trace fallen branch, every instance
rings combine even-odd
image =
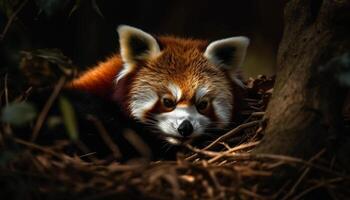
[[[113,155],[115,159],[120,159],[122,158],[122,154],[119,148],[113,141],[113,139],[112,139],[103,125],[98,119],[93,116],[89,115],[88,118],[95,126],[101,136],[101,137],[107,146],[111,150]]]
[[[257,125],[261,123],[263,121],[261,120],[256,120],[258,121],[254,121],[243,124],[240,125],[223,135],[218,138],[214,141],[204,148],[201,150],[207,150],[213,147],[223,141],[233,136],[238,133],[242,130],[246,128],[252,127]],[[192,159],[196,158],[197,154],[194,154],[186,158],[186,160],[194,160]]]
[[[51,95],[45,104],[36,121],[32,134],[31,141],[35,141],[38,136],[40,130],[46,118],[48,113],[59,93],[63,87],[66,81],[66,79],[64,76],[60,78],[53,91]]]
[[[0,41],[2,41],[5,37],[5,36],[9,29],[12,23],[15,19],[19,12],[21,11],[28,1],[29,0],[24,0],[19,6],[13,13],[9,18],[9,19],[3,31],[0,36]]]

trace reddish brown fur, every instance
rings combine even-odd
[[[219,91],[223,93],[228,93],[234,104],[231,92],[234,88],[232,80],[231,82],[226,73],[222,70],[210,63],[203,55],[208,42],[200,40],[181,39],[172,37],[159,37],[157,40],[161,48],[162,54],[154,59],[140,64],[136,67],[135,71],[125,77],[118,82],[118,88],[114,87],[116,75],[122,68],[122,61],[119,54],[113,56],[104,62],[89,70],[77,79],[68,84],[68,88],[89,92],[108,97],[112,97],[122,102],[118,102],[128,107],[126,102],[130,102],[132,94],[142,92],[142,88],[146,85],[153,87],[159,92],[159,95],[170,94],[167,88],[167,83],[172,82],[179,86],[182,90],[182,97],[179,102],[182,104],[194,104],[195,89],[199,86],[207,85],[212,88],[217,88],[212,91]],[[212,119],[217,119],[211,108],[210,115]],[[153,108],[152,111],[163,111],[159,108]],[[125,79],[127,79],[127,85],[124,84]],[[219,94],[208,94],[214,96]],[[127,90],[122,88],[127,86]],[[155,106],[160,106],[158,102]]]
[[[131,88],[131,94],[142,92],[142,88],[148,85],[158,91],[158,95],[172,95],[168,90],[168,83],[170,82],[179,86],[182,91],[182,97],[178,103],[183,104],[191,105],[195,104],[195,93],[198,86],[209,86],[212,91],[218,91],[229,94],[227,96],[232,99],[231,92],[232,86],[224,71],[210,63],[203,55],[205,49],[208,44],[206,41],[196,40],[180,39],[172,37],[161,37],[157,40],[160,43],[162,54],[156,58],[145,63],[144,66],[140,66],[135,76],[135,80]],[[149,111],[151,112],[163,110],[159,108],[154,108]],[[213,112],[210,113],[212,119],[217,118]],[[211,97],[218,95],[212,92]],[[158,102],[155,107],[160,105]]]
[[[87,71],[67,85],[67,87],[73,89],[87,92],[103,96],[108,96],[112,95],[114,86],[114,80],[117,74],[122,68],[122,61],[119,55],[115,55],[111,57],[106,61],[101,63]]]
[[[162,54],[159,58],[152,62],[150,62],[148,66],[153,69],[162,70],[159,74],[164,76],[157,80],[170,81],[176,84],[180,87],[183,93],[182,98],[180,101],[182,103],[193,103],[190,98],[194,96],[195,89],[198,84],[198,79],[200,75],[206,71],[210,73],[206,67],[210,64],[208,62],[203,56],[205,48],[208,44],[206,41],[198,40],[181,39],[172,37],[160,37],[159,42],[163,48],[162,50]],[[166,68],[161,66],[167,66]],[[141,70],[140,73],[144,73]]]

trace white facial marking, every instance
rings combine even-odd
[[[209,88],[205,86],[200,86],[196,91],[196,101],[200,100],[200,99],[206,95],[209,91]]]
[[[168,88],[172,94],[176,99],[176,101],[179,101],[180,100],[182,95],[182,91],[181,91],[180,87],[173,83],[170,83],[168,86]]]
[[[158,96],[157,93],[150,89],[146,89],[141,93],[137,93],[133,95],[132,94],[131,101],[132,102],[130,105],[131,113],[133,117],[142,121],[144,120],[143,118],[146,111],[150,110],[155,104],[158,100]]]
[[[227,100],[227,98],[219,94],[220,95],[215,95],[215,97],[212,102],[212,103],[214,110],[215,113],[221,122],[223,122],[225,123],[221,124],[220,125],[224,126],[227,121],[228,123],[231,117],[231,112],[232,106],[230,102],[230,101]],[[202,86],[198,88],[196,92],[196,101],[198,102],[202,98],[210,91],[208,87],[204,86]]]
[[[157,116],[158,124],[157,124],[159,128],[164,134],[172,136],[181,137],[181,136],[178,132],[178,128],[184,120],[189,120],[191,123],[193,127],[193,133],[189,136],[191,137],[203,134],[205,130],[205,129],[210,123],[210,119],[205,116],[201,115],[197,110],[195,106],[187,106],[185,107],[178,107],[172,111],[166,113],[162,113]]]
[[[217,98],[212,101],[214,102],[212,102],[215,113],[220,120],[221,122],[225,122],[221,125],[224,126],[226,125],[224,123],[230,122],[229,121],[231,117],[232,107],[231,103],[226,100],[226,99],[221,98]]]

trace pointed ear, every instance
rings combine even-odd
[[[130,26],[124,25],[120,25],[117,29],[119,35],[120,49],[122,59],[124,63],[131,65],[136,63],[140,61],[144,61],[156,56],[160,53],[160,49],[156,39],[149,34],[139,29]]]
[[[209,61],[218,66],[231,72],[234,72],[240,67],[244,60],[249,43],[249,39],[247,37],[241,36],[237,36],[239,37],[233,37],[225,39],[219,40],[213,42],[208,45],[204,54],[204,55]]]

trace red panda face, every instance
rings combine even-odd
[[[235,76],[235,71],[242,61],[248,44],[248,39],[244,37],[237,37],[217,41],[209,44],[205,41],[180,39],[171,37],[161,37],[156,40],[150,35],[138,29],[122,25],[118,30],[120,38],[121,52],[124,67],[117,76],[117,82],[129,75],[132,80],[128,94],[128,108],[132,117],[151,127],[154,131],[159,133],[171,143],[176,143],[176,138],[188,138],[203,135],[210,128],[222,128],[230,123],[232,116],[234,93],[233,84],[241,83]]]

